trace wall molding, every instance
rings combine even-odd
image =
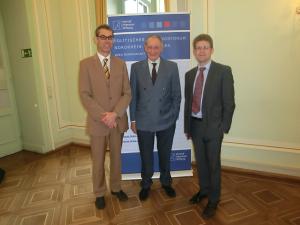
[[[265,141],[249,139],[231,138],[227,138],[225,137],[223,142],[223,146],[234,147],[244,148],[256,150],[264,150],[273,152],[292,153],[296,154],[300,154],[300,147],[295,144],[286,143],[278,142]],[[64,126],[61,127],[61,129],[68,129],[85,130],[86,128],[86,123],[78,123],[64,122]]]
[[[291,153],[300,154],[300,147],[297,146],[292,144],[283,143],[277,142],[277,143],[255,140],[243,139],[245,140],[231,138],[233,139],[228,140],[224,139],[223,144],[224,146],[235,147],[247,148],[248,149],[263,150],[281,152],[287,152]]]
[[[46,148],[45,150],[45,145],[39,144],[39,145],[27,142],[23,142],[23,149],[34,152],[43,154],[44,152],[45,154]],[[42,153],[41,151],[42,148]]]
[[[19,149],[19,145],[13,145],[13,148],[6,150],[5,151],[1,150],[0,154],[0,158],[13,154],[14,154],[20,151],[22,149]]]
[[[244,169],[252,171],[256,171],[266,173],[274,173],[280,175],[287,175],[296,177],[300,177],[300,167],[293,167],[288,165],[284,165],[265,163],[258,162],[254,160],[245,159],[233,158],[223,156],[221,160],[222,160],[222,166],[228,166],[237,169]],[[56,143],[56,148],[60,148],[67,145],[73,145],[84,146],[89,148],[90,146],[89,141],[88,139],[78,138],[70,138],[66,140],[57,144]],[[289,153],[295,154],[295,157],[299,157],[299,151],[294,151]],[[269,154],[273,154],[269,148]],[[261,149],[255,149],[259,151]],[[282,151],[280,152],[284,153],[286,152]]]
[[[300,181],[300,168],[291,167],[272,164],[264,164],[253,161],[246,160],[242,160],[230,158],[222,158],[222,170],[237,173],[241,173],[241,175],[246,174],[251,174],[256,176],[265,177],[272,179],[281,179],[287,180],[285,179],[292,180],[298,182]],[[80,139],[69,139],[70,143],[66,143],[60,146],[57,146],[55,150],[50,152],[44,153],[45,155],[62,150],[69,147],[77,147],[90,149],[90,145],[88,144],[86,140]],[[195,161],[193,161],[191,165],[196,166]],[[40,152],[36,152],[40,154]]]
[[[259,172],[265,172],[283,175],[287,175],[291,176],[298,177],[300,178],[300,167],[293,167],[285,166],[274,164],[262,163],[254,161],[237,159],[224,157],[223,159],[222,157],[222,166],[228,166],[236,169],[236,168]]]

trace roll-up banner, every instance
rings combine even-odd
[[[144,48],[144,42],[146,37],[151,34],[156,34],[160,35],[164,43],[164,49],[161,57],[165,59],[173,61],[178,64],[181,86],[182,99],[179,117],[176,124],[176,129],[172,149],[170,161],[171,161],[171,169],[172,177],[183,176],[192,176],[191,163],[191,143],[186,139],[183,128],[184,88],[184,73],[189,70],[190,56],[190,15],[186,13],[164,13],[162,14],[113,15],[108,17],[109,25],[113,28],[115,37],[114,40],[113,55],[117,56],[126,61],[129,74],[132,63],[146,59]],[[137,137],[130,129],[124,135],[121,155],[122,163],[122,179],[137,179],[141,178],[140,174],[141,170],[141,163]],[[154,155],[154,167],[155,173],[153,177],[159,177],[159,169],[157,149],[155,142]]]

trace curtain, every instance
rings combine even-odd
[[[170,12],[170,0],[164,0],[165,8],[165,12]]]
[[[96,12],[96,18],[97,26],[101,24],[106,24],[107,22],[107,4],[106,0],[95,0]]]

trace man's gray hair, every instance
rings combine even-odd
[[[160,35],[154,34],[152,34],[148,36],[147,37],[145,40],[144,45],[147,45],[148,40],[151,38],[155,38],[159,40],[161,43],[163,47],[163,41]]]

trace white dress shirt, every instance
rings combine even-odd
[[[158,71],[158,70],[160,63],[160,58],[156,59],[158,60],[152,61],[148,59],[149,71],[152,78],[152,74],[153,64],[151,63],[156,63],[156,67],[155,68],[157,73]]]
[[[107,64],[107,66],[110,72],[110,61],[111,61],[110,57],[111,55],[110,54],[107,56],[106,57],[102,55],[98,52],[97,53],[97,54],[102,66],[104,65],[104,59],[107,58],[108,59]]]

